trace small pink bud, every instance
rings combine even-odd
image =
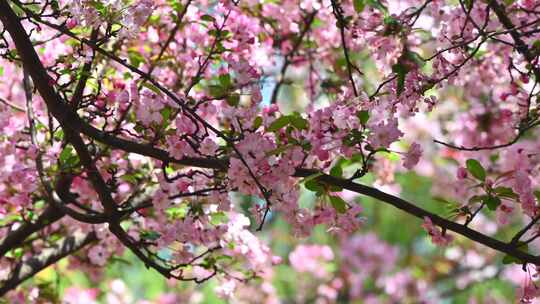
[[[74,19],[69,19],[66,25],[68,29],[72,29],[77,26],[77,21]]]
[[[460,180],[467,178],[467,172],[466,168],[462,167],[459,167],[457,171],[457,178]]]
[[[502,93],[500,97],[502,101],[506,101],[511,94],[509,93]]]
[[[119,81],[115,81],[114,83],[114,87],[115,89],[119,89],[121,90],[125,89],[125,83]]]

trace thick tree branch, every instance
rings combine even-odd
[[[48,206],[38,218],[35,222],[26,222],[22,224],[19,228],[8,233],[6,237],[2,241],[0,244],[0,257],[3,257],[8,251],[13,249],[22,244],[22,242],[32,234],[55,222],[63,217],[64,213],[57,209],[53,206]]]
[[[465,226],[448,220],[421,208],[407,201],[393,195],[382,192],[375,188],[334,177],[329,175],[324,174],[317,178],[322,182],[332,185],[338,186],[351,191],[371,197],[391,205],[405,212],[420,218],[429,217],[433,223],[445,229],[452,231],[493,249],[515,257],[526,263],[531,263],[536,265],[540,265],[540,256],[536,256],[529,254],[517,249],[513,245],[497,240]],[[306,177],[315,174],[319,174],[317,170],[298,169],[294,175],[298,177]]]
[[[0,283],[0,296],[13,289],[26,280],[47,267],[55,263],[61,259],[74,253],[92,242],[97,240],[96,235],[92,232],[88,234],[78,232],[57,242],[55,247],[45,249],[37,256],[24,260],[15,266],[8,279]]]

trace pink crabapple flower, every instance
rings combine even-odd
[[[432,242],[436,245],[441,246],[446,246],[450,244],[453,240],[453,237],[447,233],[444,233],[432,223],[432,220],[427,216],[425,217],[424,218],[424,222],[422,226],[427,232],[431,237]]]
[[[403,166],[408,169],[411,170],[419,161],[423,151],[421,147],[418,143],[413,143],[410,147],[408,152],[405,154],[405,158],[403,162]]]

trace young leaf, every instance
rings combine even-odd
[[[476,178],[481,181],[485,181],[486,175],[486,171],[478,161],[474,159],[468,159],[466,162],[466,167],[469,172]]]
[[[324,187],[315,180],[313,178],[312,180],[306,181],[304,185],[306,189],[307,189],[314,192],[324,192]]]
[[[59,158],[60,162],[65,163],[66,163],[71,156],[72,154],[73,148],[69,145],[65,147],[60,154]]]
[[[148,240],[154,241],[160,238],[160,234],[158,232],[152,231],[144,231],[141,233],[141,237]]]
[[[259,117],[256,117],[253,123],[252,129],[253,128],[255,130],[259,128],[262,125],[263,121],[262,117],[258,116]]]
[[[408,69],[401,63],[398,62],[392,66],[392,70],[397,76],[397,94],[398,96],[403,92],[404,88],[405,80],[407,72],[408,74]]]
[[[206,15],[202,15],[201,18],[200,16],[201,20],[210,22],[214,22],[215,20],[216,19],[212,16],[208,15],[204,14]]]
[[[499,186],[499,187],[494,188],[493,191],[497,196],[506,198],[510,198],[514,199],[518,198],[518,194],[514,193],[512,189],[508,187]]]
[[[514,257],[509,255],[505,255],[503,258],[502,263],[506,265],[515,263],[518,264],[522,264],[523,262],[517,258]]]
[[[345,213],[347,209],[346,207],[346,203],[341,197],[337,196],[329,196],[330,201],[335,210],[339,213]]]
[[[488,195],[474,195],[469,199],[469,203],[476,203],[487,200],[488,199]]]
[[[277,131],[284,127],[290,123],[290,117],[288,116],[281,116],[272,122],[268,128],[268,131],[273,132]]]
[[[343,170],[340,163],[337,163],[330,171],[330,175],[336,177],[341,178],[343,173]]]
[[[473,195],[469,200],[469,204],[472,204],[487,200],[488,196],[486,195]]]
[[[485,200],[484,198],[484,202],[487,206],[489,210],[495,211],[497,208],[501,203],[501,202],[500,198],[491,196],[488,196]]]
[[[353,0],[353,4],[354,8],[357,13],[361,13],[364,9],[365,8],[365,4],[364,0]]]
[[[290,118],[290,123],[296,128],[300,130],[304,130],[308,129],[308,121],[300,116],[294,116]]]
[[[365,110],[361,110],[363,111],[356,112],[358,113],[356,114],[359,119],[361,124],[364,125],[368,122],[369,118],[369,112]]]
[[[534,194],[538,202],[540,202],[540,192],[539,190],[535,190],[537,191],[534,191]]]
[[[228,105],[235,107],[239,104],[240,100],[240,96],[237,94],[232,94],[228,96],[227,95],[226,101]]]

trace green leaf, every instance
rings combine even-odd
[[[292,116],[290,119],[290,123],[296,128],[300,130],[304,130],[308,129],[308,126],[309,124],[307,120],[298,115],[299,116]]]
[[[168,107],[164,107],[160,112],[162,116],[163,120],[163,122],[167,123],[168,122],[170,117],[172,113],[172,109]]]
[[[172,1],[171,5],[174,10],[179,13],[179,12],[183,11],[184,7],[180,1]]]
[[[306,181],[304,184],[305,188],[313,192],[319,192],[323,193],[325,190],[323,186],[318,182],[316,180],[312,179],[313,180]]]
[[[166,210],[166,214],[172,219],[180,219],[185,217],[189,210],[189,207],[185,204],[178,205],[180,206],[170,208]]]
[[[466,162],[466,167],[469,172],[476,178],[481,181],[485,181],[486,175],[486,171],[478,161],[474,159],[468,159]]]
[[[65,147],[60,154],[59,158],[60,162],[65,163],[66,163],[71,156],[74,149],[69,145]]]
[[[160,89],[158,88],[154,85],[150,83],[146,82],[145,81],[142,85],[147,88],[154,92],[154,93],[159,94],[161,93]]]
[[[55,135],[53,135],[55,139],[60,141],[63,140],[64,136],[64,133],[62,129],[58,129],[54,134]],[[43,128],[45,129],[46,128],[43,124]]]
[[[372,7],[380,10],[386,14],[388,13],[388,11],[387,7],[380,2],[380,0],[366,0],[366,4]]]
[[[343,170],[340,163],[337,163],[330,171],[330,175],[336,177],[341,178],[343,173]]]
[[[228,88],[232,87],[232,82],[230,74],[223,74],[219,76],[219,81],[222,86]]]
[[[272,122],[268,128],[268,131],[273,132],[277,131],[284,127],[290,123],[290,117],[288,116],[281,116]]]
[[[201,20],[211,22],[215,22],[215,18],[212,16],[205,14],[206,15],[202,15],[200,18]]]
[[[369,112],[365,110],[363,110],[356,113],[356,114],[359,119],[361,124],[364,125],[368,122],[369,118]]]
[[[139,52],[132,50],[128,50],[128,55],[130,62],[130,64],[134,66],[135,67],[139,67],[139,65],[145,61],[145,59]]]
[[[329,196],[330,201],[335,210],[339,212],[340,213],[345,213],[347,210],[346,206],[348,205],[346,203],[341,197],[337,196]]]
[[[406,56],[407,58],[416,64],[416,66],[424,66],[426,63],[423,59],[421,55],[416,52],[411,51],[407,51]]]
[[[52,2],[51,0],[51,5],[53,9],[54,10],[58,10],[59,8],[59,4],[57,0],[53,0]]]
[[[239,104],[240,100],[240,96],[237,94],[233,94],[228,96],[227,95],[226,101],[228,105],[235,107]]]
[[[485,199],[484,198],[484,202],[487,206],[489,210],[495,211],[497,208],[501,203],[501,199],[497,197],[489,196]]]
[[[211,215],[211,219],[210,221],[212,225],[219,225],[224,223],[227,222],[228,218],[228,216],[223,212],[216,212],[218,213],[214,213]]]
[[[210,85],[209,88],[209,92],[211,96],[216,97],[223,97],[225,94],[226,96],[227,89],[224,87],[220,85]]]
[[[535,40],[532,45],[534,50],[538,52],[540,49],[540,40]]]
[[[365,4],[364,0],[353,0],[353,4],[354,8],[357,13],[361,13],[364,9],[365,8]]]
[[[16,248],[15,250],[14,248],[13,255],[16,258],[21,258],[23,254],[24,253],[22,248]]]
[[[518,198],[518,194],[514,193],[512,189],[508,187],[499,186],[499,187],[494,188],[493,191],[497,196],[506,198],[510,198],[514,199]]]
[[[132,184],[136,184],[138,182],[137,178],[134,175],[128,174],[124,175],[123,176],[122,174],[121,179]]]
[[[515,263],[518,264],[522,264],[522,261],[515,257],[509,255],[505,255],[503,258],[502,263],[506,265]]]
[[[152,231],[144,231],[141,233],[141,237],[145,239],[154,241],[160,238],[160,234],[158,232]]]
[[[534,194],[538,202],[540,202],[540,192],[539,190],[535,190],[537,191],[534,191]]]
[[[488,195],[476,195],[472,196],[469,200],[469,203],[477,203],[483,201],[485,201],[488,197]]]
[[[397,76],[397,96],[398,96],[403,92],[404,88],[405,81],[406,75],[408,72],[408,70],[402,63],[398,62],[392,66],[392,70]]]
[[[257,129],[262,125],[263,121],[262,117],[258,116],[259,117],[256,117],[253,123],[253,129],[255,130]]]
[[[343,188],[339,186],[335,185],[330,185],[329,187],[329,191],[332,192],[339,192],[343,191]]]
[[[98,12],[102,16],[106,14],[106,7],[99,1],[89,1],[88,4],[95,8]]]
[[[167,175],[171,175],[175,172],[174,168],[168,165],[168,166],[165,167],[165,172]]]

